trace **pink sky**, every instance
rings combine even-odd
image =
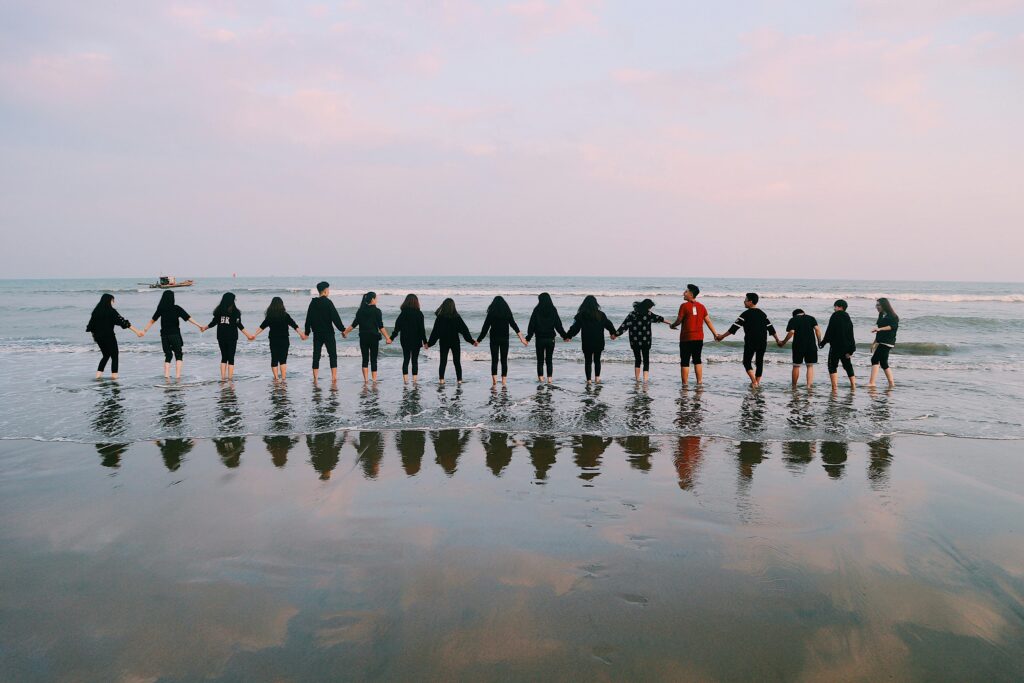
[[[339,2],[74,3],[67,1],[0,6],[0,216],[4,277],[144,275],[160,270],[191,274],[578,274],[1020,280],[1024,236],[1024,2],[1007,0],[731,3],[524,0],[519,2]]]

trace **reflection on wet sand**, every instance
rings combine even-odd
[[[127,419],[125,405],[121,389],[116,383],[107,383],[100,387],[97,396],[97,402],[93,410],[92,421],[92,429],[104,439],[112,439],[124,434],[127,426]]]
[[[471,432],[454,429],[447,429],[431,433],[436,457],[436,463],[441,466],[447,476],[451,477],[456,473],[458,466],[458,461],[471,437]]]
[[[740,408],[740,415],[739,419],[741,429],[746,433],[756,433],[764,430],[765,422],[766,401],[763,388],[749,390],[744,396]]]
[[[330,431],[316,434],[306,434],[306,444],[310,457],[310,462],[322,481],[326,481],[331,478],[331,474],[338,464],[340,459],[340,454],[346,439],[346,433]]]
[[[510,420],[510,410],[513,403],[510,398],[507,386],[502,385],[492,387],[490,396],[488,402],[491,423],[495,425],[506,425]]]
[[[816,425],[817,421],[812,399],[814,390],[808,390],[801,387],[795,387],[790,390],[788,404],[787,422],[793,429],[802,430],[812,429]]]
[[[481,432],[481,441],[485,454],[486,465],[496,477],[500,477],[502,472],[511,462],[514,446],[508,434],[503,432]]]
[[[404,385],[403,387],[401,400],[399,404],[398,416],[404,421],[408,421],[420,415],[423,412],[420,389],[418,383],[413,385]]]
[[[605,424],[610,407],[600,398],[603,390],[603,384],[590,384],[585,387],[581,401],[581,426],[584,431],[597,431]],[[553,422],[553,409],[549,404],[549,414]]]
[[[674,463],[678,479],[679,488],[685,491],[691,491],[695,488],[697,476],[701,467],[703,457],[702,436],[682,436],[678,437]]]
[[[235,437],[222,437],[212,439],[215,449],[220,457],[225,467],[233,469],[239,467],[244,450],[246,437],[240,436]]]
[[[129,444],[106,443],[98,443],[94,445],[101,458],[101,465],[110,468],[119,468],[121,463],[121,458],[129,449]]]
[[[572,442],[572,448],[574,455],[574,462],[580,469],[579,478],[588,482],[599,476],[602,456],[613,441],[611,437],[584,434],[573,437]]]
[[[638,383],[630,392],[625,408],[627,428],[633,431],[642,433],[651,431],[653,415],[653,398],[650,396],[647,385]]]
[[[783,457],[783,461],[788,470],[796,474],[802,474],[806,471],[808,464],[813,461],[815,454],[815,442],[808,442],[795,441],[782,443]]]
[[[622,438],[619,441],[627,455],[627,460],[632,468],[638,470],[645,472],[650,471],[652,466],[651,459],[653,454],[657,452],[657,448],[652,442],[652,437],[645,435],[636,435]]]
[[[415,430],[407,430],[396,433],[395,438],[403,469],[408,477],[414,476],[419,473],[421,468],[426,446],[426,432]]]
[[[844,475],[845,467],[848,457],[848,444],[845,442],[823,442],[821,445],[821,459],[823,467],[828,475],[834,479],[839,479]]]
[[[267,415],[269,430],[274,433],[278,433],[291,431],[293,427],[293,412],[288,393],[288,385],[284,382],[276,381],[271,384],[269,396],[270,405]]]
[[[338,389],[336,385],[331,385],[326,391],[319,383],[312,387],[309,421],[309,430],[313,432],[321,432],[335,429],[337,425],[337,412],[339,407],[338,396]]]
[[[374,383],[364,384],[359,393],[359,398],[357,410],[357,415],[360,422],[364,424],[369,423],[373,423],[383,419],[387,415],[381,406],[378,385]]]
[[[736,451],[737,465],[738,469],[736,503],[744,522],[750,521],[754,509],[754,505],[751,499],[751,491],[755,468],[763,462],[767,456],[766,444],[759,442],[745,441],[738,444]]]
[[[530,455],[530,459],[535,471],[535,483],[543,483],[547,477],[547,473],[555,463],[558,449],[558,445],[555,439],[541,436],[534,436],[526,441],[526,447]]]
[[[178,470],[184,457],[193,450],[195,443],[193,439],[187,438],[182,439],[174,438],[169,439],[157,440],[156,443],[160,452],[165,466],[167,470],[172,472]]]
[[[237,432],[242,428],[243,422],[242,412],[240,408],[238,399],[233,382],[223,382],[218,396],[217,405],[217,409],[219,425],[222,432]]]
[[[287,435],[277,435],[275,436],[264,436],[263,441],[275,467],[282,468],[287,464],[288,455],[290,451],[299,441],[298,437]]]
[[[382,432],[376,431],[362,431],[357,434],[353,444],[363,472],[363,476],[368,479],[375,479],[379,474],[381,462],[383,458],[385,445]]]
[[[873,489],[880,490],[887,488],[889,481],[889,472],[892,462],[892,440],[888,437],[882,437],[868,443],[869,454],[868,477]]]
[[[555,423],[552,393],[556,389],[550,385],[542,384],[538,384],[534,393],[530,415],[534,423],[540,431],[551,431]]]
[[[164,389],[164,400],[159,415],[159,423],[166,433],[179,434],[185,429],[185,396],[176,384],[168,380]]]
[[[683,432],[692,433],[699,432],[703,423],[706,410],[703,404],[703,387],[697,387],[691,390],[688,384],[681,388],[677,402],[677,413],[674,422],[677,428]]]

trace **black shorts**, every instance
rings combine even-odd
[[[172,361],[172,356],[177,361],[181,361],[183,357],[183,340],[180,333],[172,333],[167,335],[161,335],[161,342],[166,364]]]
[[[818,361],[818,352],[817,348],[799,349],[794,347],[792,350],[793,365],[812,364],[816,364]]]
[[[702,361],[701,352],[702,354],[703,340],[688,340],[679,342],[680,362],[682,367],[690,367],[691,361],[695,365],[701,365]]]
[[[871,365],[879,365],[884,370],[889,369],[889,355],[891,351],[891,347],[879,344],[876,348],[871,358]]]

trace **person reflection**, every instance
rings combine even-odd
[[[815,442],[797,441],[782,443],[783,459],[785,467],[792,473],[796,475],[803,474],[806,470],[809,463],[813,461],[816,446]]]
[[[185,422],[185,401],[183,393],[174,385],[168,385],[165,389],[165,399],[159,415],[159,423],[163,430],[171,433],[180,432]]]
[[[242,426],[242,415],[239,405],[235,388],[233,383],[225,383],[221,385],[217,401],[217,405],[219,425],[219,431],[222,433],[229,433],[241,431]]]
[[[169,438],[155,441],[158,447],[167,470],[172,472],[178,470],[184,457],[193,449],[194,443],[192,439],[186,438]]]
[[[750,433],[755,433],[764,429],[766,401],[762,390],[752,390],[745,394],[742,401],[740,411],[740,426],[743,431]]]
[[[272,382],[270,386],[270,408],[267,416],[270,427],[270,431],[278,433],[285,433],[292,430],[293,414],[286,382]]]
[[[101,459],[101,466],[116,469],[120,467],[121,457],[129,450],[129,445],[122,443],[96,443],[95,447]]]
[[[437,431],[431,433],[436,457],[436,463],[441,466],[447,476],[452,477],[457,470],[458,462],[470,438],[470,432],[463,432],[457,429],[446,429]]]
[[[691,433],[699,432],[705,416],[705,410],[703,404],[703,387],[697,387],[691,390],[689,386],[684,384],[680,390],[679,398],[677,400],[677,415],[674,423],[678,429]]]
[[[376,479],[379,474],[384,451],[384,438],[382,433],[378,431],[360,431],[353,445],[358,455],[364,478],[369,479]]]
[[[830,478],[837,480],[843,477],[845,470],[845,466],[848,456],[848,444],[845,442],[823,442],[821,445],[821,459],[823,467]]]
[[[824,427],[826,431],[836,434],[846,434],[849,429],[849,424],[856,416],[854,405],[854,392],[847,392],[840,394],[832,391],[827,401],[824,416]]]
[[[610,437],[587,434],[573,436],[572,448],[574,455],[574,461],[581,471],[578,478],[588,482],[599,476],[602,457],[604,453],[614,440]]]
[[[496,477],[500,477],[503,471],[511,461],[513,450],[513,445],[508,434],[503,432],[486,432],[481,434],[481,440],[485,453],[486,465]]]
[[[651,470],[651,457],[657,450],[657,446],[651,444],[651,437],[648,435],[632,435],[619,440],[627,456],[627,461],[632,468],[643,472],[647,472]]]
[[[315,383],[312,387],[311,404],[311,409],[308,422],[310,426],[310,431],[318,433],[331,430],[337,428],[336,417],[338,406],[338,389],[336,384],[331,384],[326,393],[321,385]]]
[[[741,515],[746,522],[754,511],[750,501],[750,490],[755,468],[766,458],[766,447],[764,443],[753,441],[743,441],[737,447],[738,480],[737,487],[737,505]]]
[[[401,459],[403,469],[409,477],[415,476],[420,470],[423,457],[425,453],[426,433],[422,431],[404,430],[396,434],[396,443]]]
[[[869,454],[868,475],[870,485],[874,490],[879,491],[887,489],[889,481],[889,472],[892,461],[891,442],[890,437],[882,437],[868,443]]]
[[[604,428],[609,408],[608,404],[601,400],[601,395],[604,385],[600,384],[589,384],[584,389],[581,404],[581,415],[583,428],[589,431],[600,431]],[[553,418],[547,428],[549,432],[554,423]]]
[[[889,433],[891,430],[891,410],[889,402],[893,391],[891,387],[887,390],[879,391],[875,387],[870,387],[868,391],[869,400],[868,417],[872,423],[872,429],[873,433]]]
[[[270,435],[263,438],[264,443],[275,467],[282,468],[286,465],[289,452],[299,441],[298,437],[287,435]]]
[[[651,430],[652,416],[652,399],[648,392],[647,384],[635,384],[626,405],[626,425],[629,430],[635,432],[645,432]]]
[[[536,436],[526,442],[526,447],[530,455],[531,462],[535,470],[535,483],[541,484],[545,483],[548,470],[555,464],[558,447],[556,442],[553,438],[540,436]]]
[[[103,384],[100,389],[97,402],[93,414],[92,425],[95,432],[104,437],[111,438],[121,436],[126,430],[128,424],[124,402],[120,387],[115,384]]]
[[[811,392],[798,389],[794,387],[790,390],[788,403],[789,411],[787,417],[787,421],[790,427],[797,430],[804,430],[811,429],[816,423],[816,419],[813,407]]]
[[[416,419],[422,412],[422,408],[420,388],[418,384],[413,384],[412,386],[404,385],[398,415],[403,422],[409,423]]]
[[[364,384],[360,390],[359,395],[359,401],[357,409],[357,415],[362,423],[371,423],[378,422],[387,416],[380,404],[380,397],[377,384]]]
[[[240,458],[244,451],[245,441],[245,436],[232,436],[230,437],[221,437],[212,439],[215,448],[221,459],[226,468],[237,468],[240,464]]]
[[[463,384],[457,384],[454,394],[450,398],[444,384],[437,385],[437,396],[438,402],[437,415],[444,421],[449,422],[453,420],[459,420],[463,418],[464,412],[462,404]]]
[[[490,423],[496,425],[502,425],[507,423],[510,419],[509,413],[513,404],[509,397],[507,385],[504,384],[500,385],[492,385],[490,395],[488,402],[488,406],[490,410]]]
[[[330,480],[332,472],[338,464],[340,459],[340,453],[345,441],[345,432],[328,431],[319,433],[306,435],[306,444],[310,454],[310,462],[322,481]]]
[[[540,431],[550,431],[554,425],[553,402],[552,393],[554,390],[551,385],[538,384],[536,391],[533,397],[533,401],[530,413],[534,428]]]
[[[686,491],[694,490],[697,476],[703,460],[703,450],[702,437],[691,435],[678,437],[674,462],[675,468],[677,473],[679,488]]]

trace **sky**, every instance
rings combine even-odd
[[[602,1],[595,0],[274,2],[261,0],[179,3],[60,0],[0,1],[0,277],[67,277],[344,274],[824,277],[1024,281],[1024,0]]]

